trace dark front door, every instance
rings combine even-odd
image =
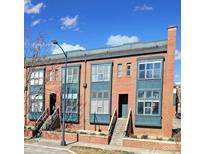
[[[126,118],[128,113],[128,94],[119,94],[119,111],[118,109],[119,113],[119,117],[121,117]]]
[[[56,108],[56,94],[50,94],[50,115],[52,115]]]

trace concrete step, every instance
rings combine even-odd
[[[127,118],[118,118],[114,129],[110,144],[113,145],[122,145],[122,140],[124,132],[124,130]]]

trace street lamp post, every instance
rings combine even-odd
[[[66,104],[67,102],[67,82],[66,84],[67,76],[67,55],[63,49],[56,40],[53,40],[52,43],[60,47],[61,51],[62,50],[64,55],[65,55],[66,62],[65,67],[65,77],[64,81],[65,87],[65,93],[64,97],[66,101],[66,103],[65,101],[61,101],[63,102],[62,107],[63,116],[62,121],[62,126],[61,130],[62,136],[60,145],[63,146],[67,145],[66,144],[65,139],[65,102]]]

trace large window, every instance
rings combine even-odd
[[[95,64],[97,65],[92,65],[92,82],[97,82],[106,81],[110,81],[110,77],[111,71],[110,73],[111,69],[111,65],[109,64]]]
[[[68,67],[67,72],[67,76],[66,83],[78,83],[79,74],[78,73],[78,67]],[[65,69],[64,67],[62,74],[62,82],[65,83]]]
[[[30,112],[43,112],[43,98],[42,94],[34,94],[30,95]]]
[[[139,63],[138,71],[139,69],[138,74],[138,78],[141,79],[159,79],[161,74],[161,62],[157,61],[155,62],[153,62]]]
[[[122,64],[118,64],[117,71],[117,75],[118,77],[122,76]]]
[[[130,76],[131,74],[131,63],[127,63],[127,76]]]
[[[110,103],[110,99],[109,92],[107,91],[100,91],[96,92],[92,92],[91,97],[91,113],[102,114],[109,114]]]
[[[31,73],[30,81],[30,85],[43,85],[43,71],[42,70],[40,71],[35,71]]]
[[[67,94],[63,94],[62,97],[66,102],[66,106],[65,113],[77,113],[77,108],[78,102],[77,104],[78,100],[77,93],[68,93],[70,94],[65,95]]]
[[[158,115],[159,113],[159,107],[160,91],[158,90],[139,90],[138,93],[138,114],[145,115]]]

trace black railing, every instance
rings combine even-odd
[[[108,133],[109,137],[108,135],[109,139],[108,137],[109,141],[110,142],[114,129],[117,119],[117,112],[116,108],[115,108],[113,113],[111,119],[108,129]]]

